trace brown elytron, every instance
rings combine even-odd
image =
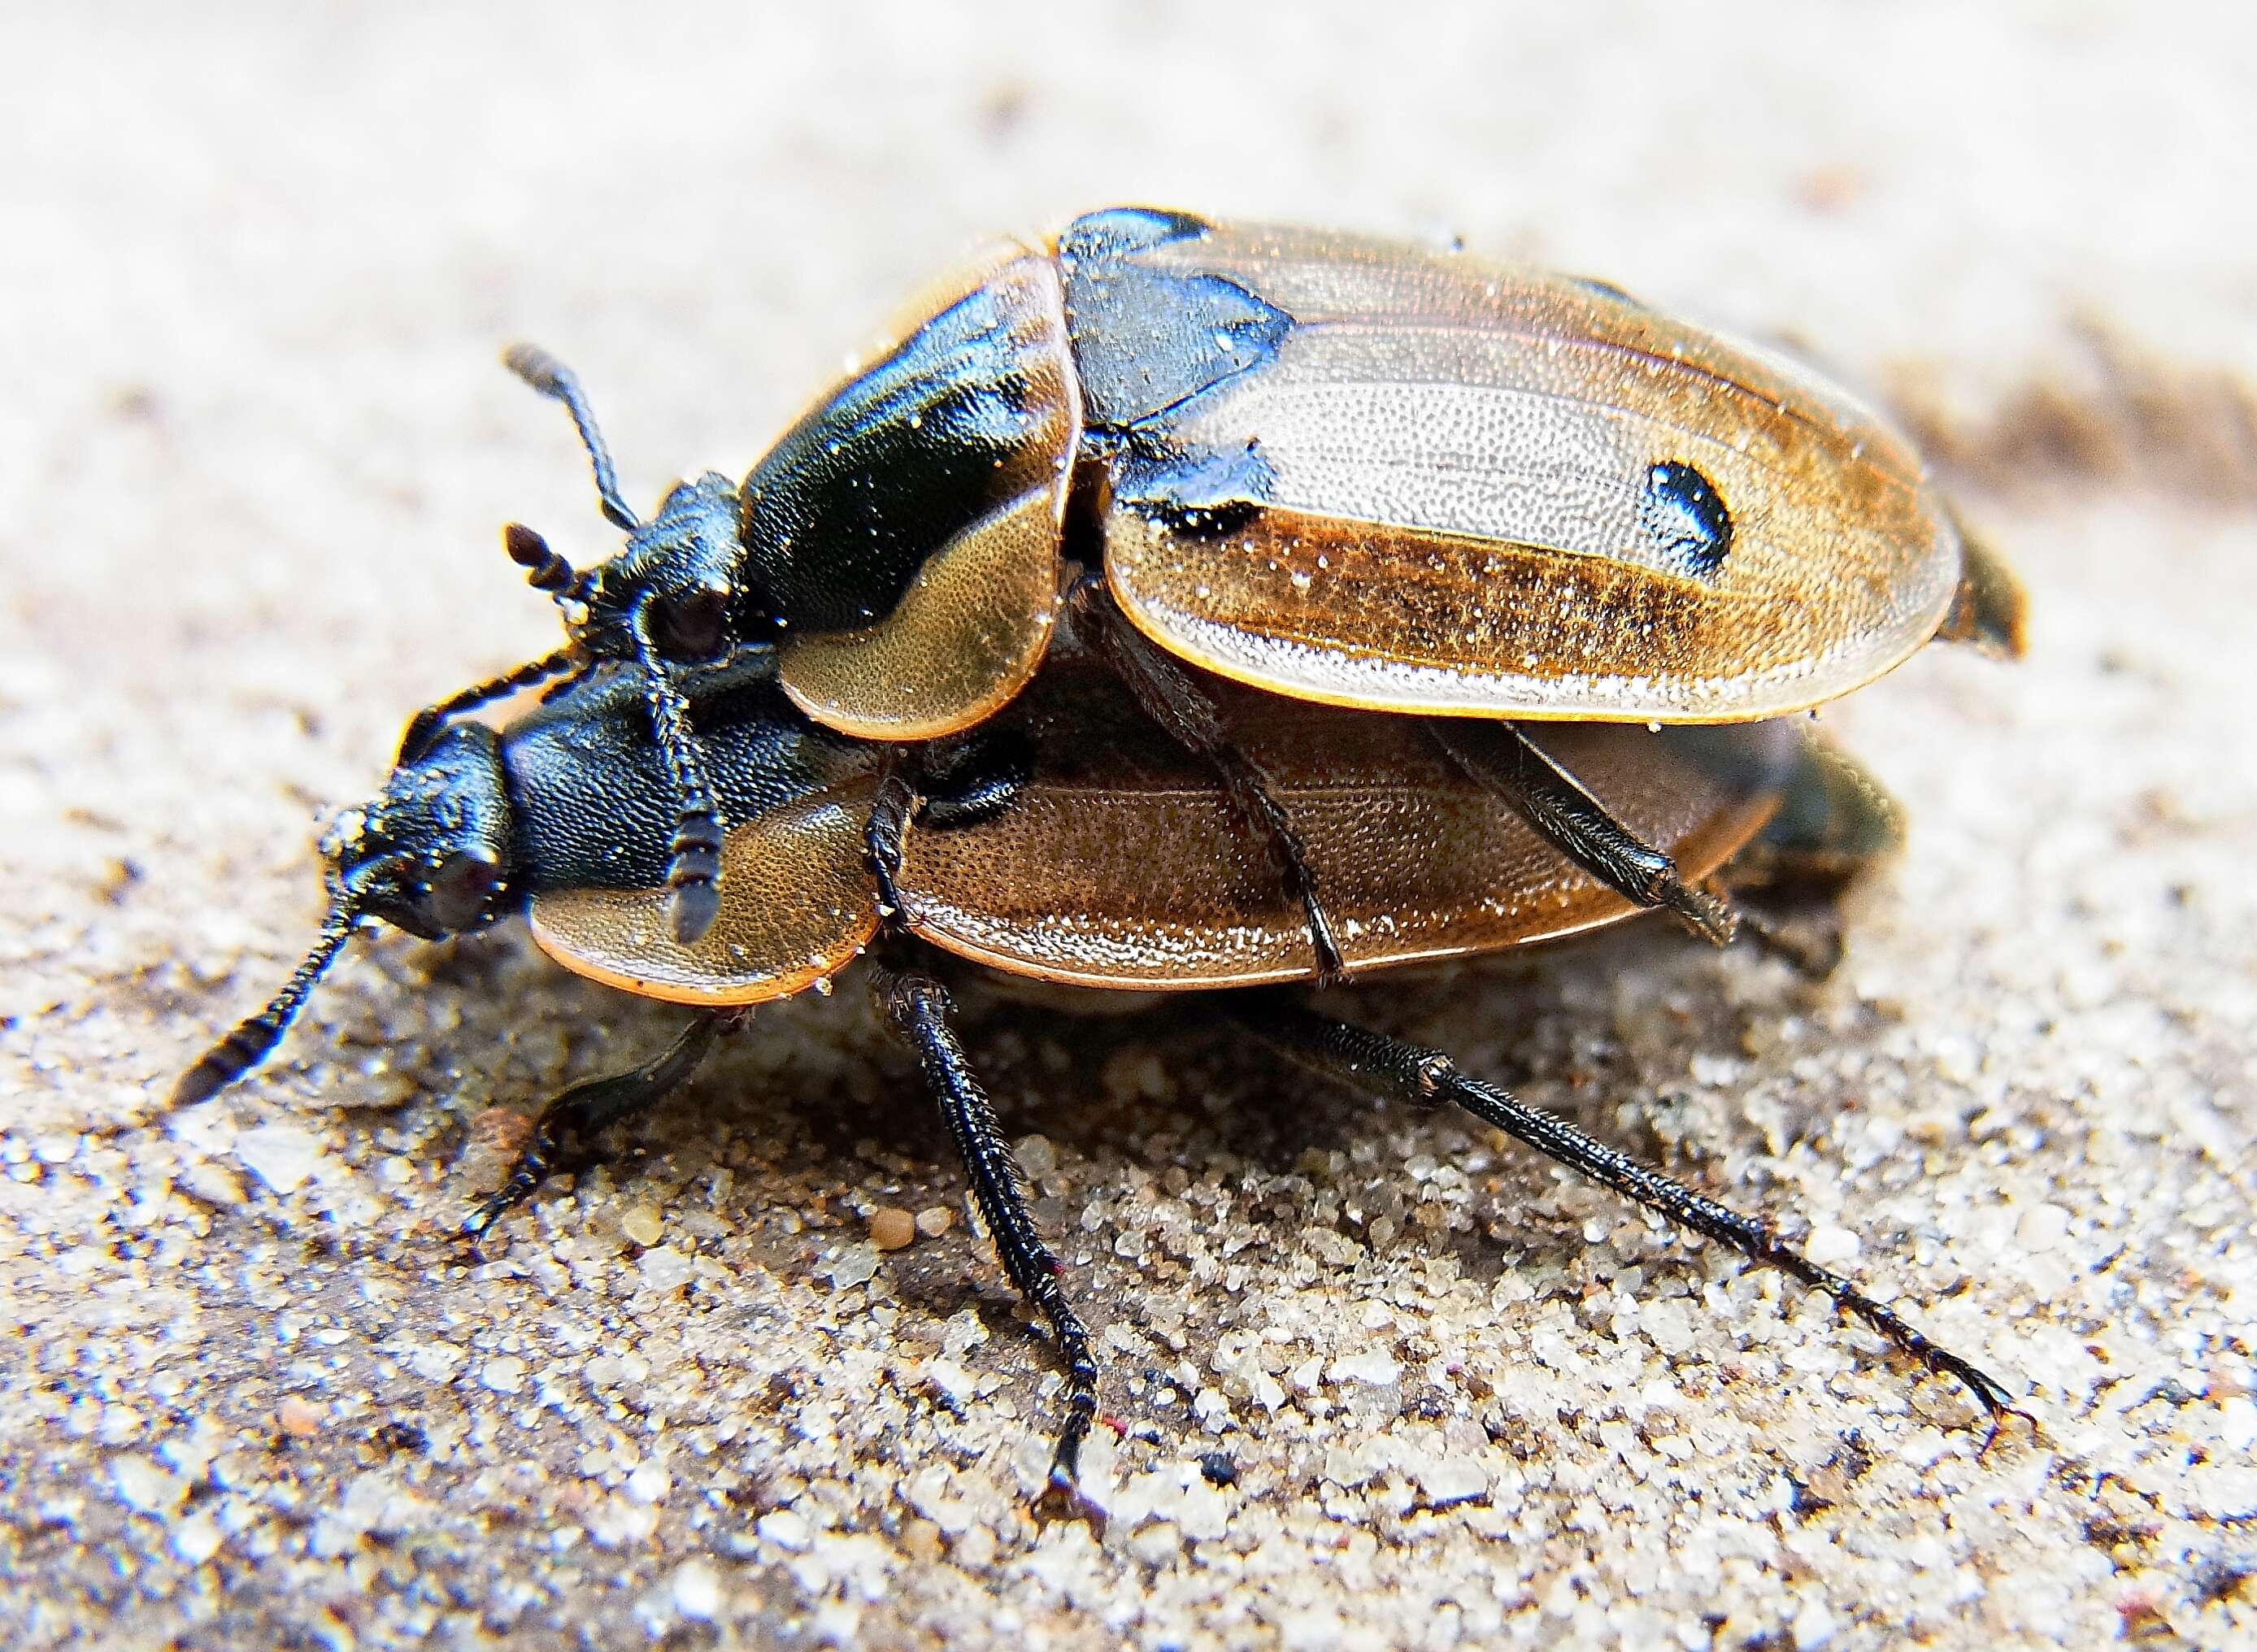
[[[732,826],[725,837],[721,911],[709,932],[688,946],[675,939],[663,889],[623,890],[581,887],[537,893],[529,903],[528,920],[536,943],[568,969],[639,995],[680,1003],[716,1007],[754,1003],[796,993],[834,975],[868,943],[878,923],[864,840],[876,778],[866,773]]]
[[[1834,698],[1890,669],[1935,632],[1960,578],[1960,541],[1908,445],[1871,413],[1780,360],[1672,321],[1596,286],[1525,268],[1328,232],[1221,224],[1128,255],[1174,277],[1221,279],[1290,318],[1270,358],[1171,409],[1154,435],[1190,454],[1245,455],[1262,484],[1217,532],[1185,528],[1116,491],[1105,524],[1107,568],[1114,592],[1141,628],[1171,650],[1226,675],[1288,695],[1362,707],[1528,718],[1702,722],[1772,717]],[[1730,549],[1711,570],[1686,566],[1652,515],[1648,478],[1666,464],[1697,469],[1730,512]]]
[[[1304,979],[1312,973],[1306,917],[1235,817],[1211,770],[1144,722],[1111,679],[1076,661],[1055,660],[1015,712],[1034,738],[1033,777],[1007,811],[974,825],[910,830],[899,884],[909,928],[945,950],[1011,973],[1083,986],[1182,990]],[[1359,969],[1480,953],[1566,935],[1626,916],[1637,908],[1566,861],[1404,718],[1347,712],[1216,684],[1232,737],[1265,767],[1305,838],[1348,963]],[[1797,737],[1789,724],[1771,724],[1718,732],[1590,725],[1547,730],[1541,743],[1636,830],[1701,878],[1729,858],[1770,816]]]
[[[1066,335],[1059,277],[1053,259],[1019,247],[927,293],[914,308],[921,321],[972,297],[995,307],[994,349],[1010,364],[1012,432],[994,485],[1004,500],[936,550],[885,617],[861,629],[786,635],[779,681],[803,711],[830,728],[869,739],[916,741],[954,732],[982,721],[1015,696],[1036,671],[1047,647],[1058,601],[1058,548],[1081,421],[1077,382]],[[928,378],[954,368],[946,357],[923,368]],[[836,387],[816,399],[818,411],[838,393]],[[833,548],[814,544],[806,552],[819,558]],[[851,384],[870,372],[867,364],[847,377]]]

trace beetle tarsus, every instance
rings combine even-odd
[[[1733,942],[1744,918],[1730,901],[1716,893],[1689,884],[1678,876],[1673,865],[1666,879],[1661,885],[1652,903],[1666,907],[1694,933],[1721,949]]]
[[[1780,1240],[1766,1223],[1730,1209],[1598,1140],[1562,1119],[1524,1102],[1503,1088],[1464,1075],[1447,1055],[1312,1013],[1274,991],[1247,995],[1234,1008],[1242,1024],[1290,1058],[1331,1077],[1419,1106],[1455,1105],[1589,1178],[1758,1263],[1777,1268],[1831,1297],[1839,1310],[1861,1321],[1933,1373],[1950,1376],[1966,1387],[1998,1425],[2008,1415],[2024,1415],[2001,1383],[1963,1357],[1942,1347],[1890,1309]]]
[[[652,644],[648,626],[651,606],[646,602],[636,608],[633,629],[655,742],[665,764],[676,802],[676,827],[669,846],[666,881],[675,939],[683,945],[693,944],[708,932],[718,915],[723,822],[705,780],[684,696]]]
[[[713,809],[701,800],[694,800],[683,807],[670,845],[669,871],[669,907],[676,940],[685,946],[695,942],[709,932],[719,914],[722,836],[720,822]]]
[[[916,1052],[927,1084],[940,1104],[998,1259],[1016,1289],[1049,1321],[1067,1370],[1065,1413],[1058,1429],[1048,1486],[1078,1500],[1079,1454],[1097,1415],[1099,1372],[1086,1329],[1067,1299],[1059,1280],[1063,1267],[1044,1243],[1028,1207],[1026,1177],[1001,1131],[989,1098],[975,1076],[951,1023],[952,1004],[945,987],[930,975],[881,967],[874,971],[873,985],[889,1020]]]
[[[561,1149],[569,1140],[584,1140],[657,1103],[690,1077],[712,1046],[716,1034],[738,1019],[730,1013],[700,1013],[659,1056],[626,1071],[588,1081],[570,1088],[545,1106],[500,1189],[483,1201],[461,1226],[464,1237],[480,1239],[507,1212],[527,1201],[556,1169]]]

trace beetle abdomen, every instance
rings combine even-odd
[[[782,683],[812,717],[843,731],[875,738],[927,738],[974,724],[1011,697],[1032,673],[1047,642],[1057,599],[1057,540],[1081,420],[1055,264],[1022,250],[973,272],[891,351],[857,372],[800,420],[747,477],[742,491],[742,534],[748,575],[786,627]]]
[[[1222,786],[1202,761],[1161,735],[1118,683],[1085,662],[1054,660],[1005,718],[1029,736],[1032,773],[1007,810],[966,825],[913,825],[898,881],[909,928],[942,949],[1015,974],[1083,986],[1185,990],[1308,978],[1312,964],[1306,915],[1263,854],[1252,851]],[[1510,808],[1401,718],[1338,710],[1216,684],[1231,739],[1262,767],[1301,834],[1348,962],[1360,969],[1490,951],[1591,928],[1636,909],[1545,844]],[[1544,745],[1642,837],[1673,854],[1688,876],[1706,876],[1758,830],[1774,809],[1796,745],[1791,724],[1710,730],[1579,726],[1545,731]]]
[[[1179,220],[1169,236],[1121,251],[1113,291],[1218,283],[1291,323],[1265,335],[1265,355],[1143,416],[1132,452],[1116,463],[1105,533],[1107,572],[1121,604],[1155,640],[1224,674],[1292,695],[1366,707],[1530,717],[1688,721],[1754,719],[1832,698],[1893,666],[1935,631],[1957,582],[1959,543],[1904,441],[1850,400],[1779,362],[1671,321],[1594,284],[1446,253],[1322,232],[1216,225],[1192,233]],[[1086,376],[1095,325],[1089,300],[1074,311],[1077,351]],[[1123,305],[1121,349],[1135,351],[1150,330]]]

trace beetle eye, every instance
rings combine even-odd
[[[696,587],[683,595],[659,599],[655,606],[654,639],[667,658],[680,660],[704,660],[720,653],[725,638],[726,598],[724,593],[704,587]]]
[[[1707,477],[1695,468],[1675,460],[1655,462],[1648,472],[1638,515],[1640,528],[1655,542],[1664,556],[1684,571],[1704,577],[1716,574],[1733,544],[1733,522],[1726,505]]]
[[[475,927],[484,916],[488,901],[500,881],[499,867],[485,855],[460,851],[449,854],[431,876],[425,907],[427,917],[443,933],[456,933]]]

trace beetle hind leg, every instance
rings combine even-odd
[[[1695,934],[1720,947],[1730,943],[1739,927],[1739,914],[1727,898],[1684,880],[1671,856],[1637,837],[1574,777],[1511,723],[1470,718],[1428,718],[1426,725],[1435,740],[1465,774],[1503,801],[1523,821],[1561,854],[1618,893],[1643,907],[1667,908]]]
[[[1002,1134],[991,1102],[974,1074],[950,1021],[952,1005],[945,986],[928,974],[881,968],[874,973],[874,988],[889,1020],[915,1050],[926,1082],[940,1103],[997,1256],[1015,1287],[1049,1322],[1067,1368],[1066,1412],[1058,1431],[1050,1475],[1050,1492],[1070,1501],[1078,1495],[1079,1453],[1096,1418],[1098,1372],[1087,1331],[1059,1284],[1064,1266],[1045,1246],[1029,1211],[1025,1175]]]
[[[1143,710],[1183,747],[1206,761],[1218,774],[1233,812],[1263,844],[1291,893],[1305,913],[1319,985],[1338,985],[1348,979],[1348,970],[1299,835],[1291,824],[1264,769],[1229,737],[1214,701],[1180,665],[1145,639],[1121,615],[1100,581],[1089,577],[1078,582],[1067,598],[1079,632],[1128,688]]]
[[[736,1019],[728,1013],[700,1013],[669,1048],[653,1060],[626,1071],[577,1084],[548,1104],[539,1115],[531,1138],[519,1154],[502,1187],[481,1204],[462,1226],[463,1234],[473,1239],[484,1236],[503,1215],[526,1201],[558,1167],[559,1155],[568,1140],[584,1140],[655,1104],[690,1078],[711,1047],[716,1034]]]
[[[1562,1119],[1523,1101],[1501,1087],[1469,1077],[1443,1054],[1310,1012],[1280,992],[1247,994],[1233,1006],[1237,1019],[1258,1037],[1298,1063],[1356,1088],[1422,1107],[1456,1105],[1572,1169],[1758,1263],[1779,1269],[1831,1298],[1840,1310],[1860,1321],[1933,1373],[1952,1377],[1968,1388],[1990,1415],[1992,1437],[2009,1415],[2027,1418],[2004,1385],[1963,1357],[1940,1345],[1888,1307],[1783,1242],[1765,1222],[1730,1209],[1598,1140]]]

